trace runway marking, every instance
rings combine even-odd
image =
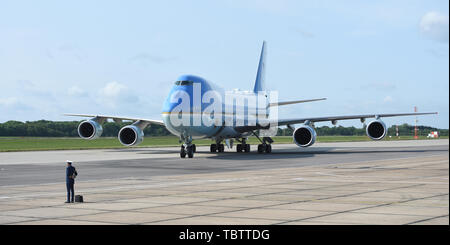
[[[408,168],[410,169],[414,169],[422,165],[428,165],[426,166],[434,165],[450,161],[448,159],[446,160],[437,161],[425,162],[417,162],[415,166],[412,166]],[[407,165],[411,165],[411,163],[407,162],[406,163],[402,163],[395,165],[389,165],[385,167],[373,167],[374,169],[381,168],[396,168],[401,167]]]
[[[303,180],[307,180],[317,182],[350,182],[369,183],[384,183],[403,184],[441,184],[439,185],[445,184],[449,184],[445,182],[428,182],[412,181],[392,180],[394,181],[384,180],[365,180],[358,179],[346,180],[326,179],[310,179],[306,178]]]
[[[316,172],[315,174],[327,176],[340,177],[355,177],[353,176],[347,176],[339,175],[324,173],[320,172]]]
[[[419,198],[414,198],[409,200],[403,201],[394,202],[381,204],[373,206],[353,209],[342,211],[340,211],[329,214],[320,215],[312,217],[304,218],[296,220],[282,222],[275,225],[277,225],[284,224],[292,222],[304,221],[306,220],[324,217],[339,214],[357,211],[374,208],[393,205],[391,204],[401,203],[419,200],[436,197],[441,196],[443,196],[441,194],[439,195],[435,195],[427,197]]]
[[[316,172],[316,174],[325,176],[329,176],[343,178],[360,178],[360,176],[344,175],[340,175],[328,173]],[[434,176],[416,177],[411,177],[405,179],[447,179],[445,178],[441,178],[442,175],[437,175],[439,176]],[[373,178],[371,179],[380,178],[384,178],[384,176],[381,176],[371,175],[366,178]],[[413,182],[416,183],[431,183],[435,184],[436,183],[441,183],[439,182]],[[364,182],[371,181],[369,180],[363,181],[355,180],[353,181]],[[383,170],[391,170],[389,169],[382,169]],[[376,168],[374,169],[379,170],[381,170],[380,169]],[[372,170],[375,168],[371,168],[369,168]],[[389,181],[386,182],[389,183]],[[381,181],[376,181],[379,182]],[[387,181],[382,181],[385,182]],[[395,182],[398,183],[400,182]]]
[[[79,180],[75,182],[77,183],[86,183],[104,181],[132,180],[145,179],[144,177],[124,177],[122,178],[107,178],[103,179],[85,180]],[[59,181],[61,182],[57,182],[43,183],[37,184],[17,185],[10,185],[0,186],[0,190],[2,188],[10,188],[36,186],[43,186],[61,184],[65,182],[63,181]],[[149,178],[145,180],[151,180],[151,178]]]
[[[95,193],[99,192],[112,191],[132,189],[145,189],[150,188],[165,187],[185,185],[192,185],[208,183],[213,183],[234,182],[252,180],[265,178],[269,178],[272,176],[261,176],[259,177],[240,178],[230,179],[215,179],[192,181],[173,182],[161,183],[153,183],[142,185],[131,185],[111,187],[107,188],[99,188],[95,187],[84,189],[82,189],[81,193]],[[43,193],[23,195],[11,196],[0,196],[0,200],[3,199],[20,199],[37,197],[41,197],[48,196],[46,197],[57,196],[61,196],[66,192],[53,192],[51,193]]]
[[[297,178],[292,178],[291,180],[299,181],[303,181],[305,179],[303,178],[299,178],[301,177]]]
[[[439,218],[447,217],[450,215],[446,214],[448,215],[443,215],[430,218],[420,220],[412,222],[406,224],[404,225],[409,225],[418,223],[431,220]]]
[[[419,157],[416,156],[414,157],[406,157],[392,158],[388,158],[377,160],[358,161],[356,162],[341,162],[333,163],[329,165],[325,165],[325,167],[329,167],[331,165],[343,165],[363,163],[371,163],[387,161],[393,161],[402,160],[415,159]],[[420,158],[429,158],[433,157],[446,156],[446,154],[435,154],[437,155],[421,156]],[[324,167],[323,165],[321,166],[316,166],[312,165],[307,167]]]

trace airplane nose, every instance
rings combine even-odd
[[[193,103],[195,99],[194,96],[200,96],[196,101],[202,101],[202,97],[207,91],[212,90],[211,86],[206,82],[199,78],[189,77],[185,78],[181,77],[174,85],[169,93],[163,106],[163,112],[170,112],[181,103],[187,102],[190,104],[184,104],[189,107],[183,109],[189,108],[192,112],[194,105]],[[192,81],[188,79],[197,80],[199,81]]]
[[[181,103],[186,102],[188,101],[189,105],[189,109],[192,105],[193,100],[192,97],[192,86],[179,86],[175,85],[170,92],[167,97],[163,106],[163,113],[168,113],[170,112]]]

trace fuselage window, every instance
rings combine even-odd
[[[182,85],[183,86],[187,85],[191,85],[194,83],[191,81],[177,81],[176,80],[175,85]]]

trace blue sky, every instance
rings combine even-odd
[[[327,101],[281,107],[279,111],[280,117],[298,117],[379,113],[411,112],[416,105],[420,111],[439,111],[439,116],[419,117],[419,124],[449,128],[449,2],[445,0],[351,1],[291,1],[287,0],[267,1],[246,0],[210,1],[74,1],[2,1],[0,11],[0,122],[11,120],[73,120],[62,113],[78,113],[109,114],[159,119],[162,103],[176,78],[183,73],[199,75],[228,89],[238,88],[249,89],[253,87],[262,40],[266,40],[268,45],[266,83],[270,89],[278,90],[280,100],[303,99],[327,97]],[[407,117],[384,120],[389,124],[414,123],[414,118]],[[357,120],[338,123],[345,126],[362,126]]]

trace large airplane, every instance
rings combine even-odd
[[[276,110],[279,106],[323,100],[326,98],[278,102],[276,93],[266,90],[264,75],[265,69],[266,43],[263,41],[256,78],[253,91],[243,91],[239,90],[227,91],[213,83],[198,76],[190,75],[182,75],[176,81],[163,105],[162,114],[162,120],[103,115],[64,114],[68,116],[89,117],[90,119],[81,122],[78,127],[78,133],[81,138],[91,140],[100,137],[103,131],[102,124],[110,118],[116,122],[133,121],[133,123],[120,129],[118,136],[119,142],[125,146],[135,146],[142,142],[144,137],[144,129],[152,124],[163,125],[173,134],[179,137],[181,146],[180,153],[180,158],[192,158],[197,149],[192,140],[202,138],[209,138],[216,142],[210,145],[210,152],[224,152],[224,141],[228,148],[233,148],[233,142],[237,141],[236,152],[250,152],[250,146],[247,142],[249,136],[256,136],[260,143],[257,148],[258,153],[270,153],[272,149],[271,145],[273,141],[271,132],[279,126],[286,126],[293,129],[293,141],[300,147],[308,147],[314,144],[317,136],[314,127],[315,122],[329,121],[334,125],[340,120],[359,119],[363,124],[366,118],[375,118],[366,125],[366,134],[373,140],[381,140],[387,135],[387,127],[380,118],[400,116],[413,116],[431,114],[437,114],[437,112],[421,113],[373,114],[358,115],[296,118],[288,119],[278,119]],[[299,123],[299,127],[293,127]]]

